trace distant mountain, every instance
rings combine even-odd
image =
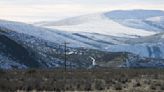
[[[1,35],[2,30],[0,30],[0,47],[1,45],[0,52],[0,59],[1,57],[0,62],[1,62],[0,67],[5,69],[16,68],[20,69],[21,68],[27,68],[28,66],[33,67],[38,67],[40,66],[38,62],[36,62],[36,60],[31,56],[29,52],[31,51],[29,50],[28,50],[21,45],[16,42],[13,40],[2,34]]]
[[[47,69],[58,68],[62,68],[64,65],[64,46],[61,45],[57,43],[46,40],[26,34],[22,33],[20,33],[6,29],[2,28],[4,29],[0,29],[0,47],[1,45],[0,52],[0,69],[17,69],[38,68]],[[131,53],[123,52],[112,52],[102,51],[94,49],[80,48],[76,48],[68,47],[67,50],[67,68],[85,68],[104,67],[149,67],[160,68],[164,67],[164,60],[162,59],[157,59],[141,57],[137,55]]]
[[[124,26],[116,22],[111,19],[110,19],[103,14],[105,13],[100,13],[96,14],[93,14],[80,16],[78,17],[70,18],[63,20],[55,22],[46,22],[38,23],[34,24],[36,25],[49,28],[57,29],[72,32],[81,32],[96,33],[108,35],[120,37],[130,37],[141,36],[145,36],[154,34],[154,32],[146,31],[141,29],[137,29]]]
[[[115,10],[117,11],[112,11],[103,13],[86,15],[69,18],[59,21],[47,21],[36,23],[34,24],[51,28],[60,28],[64,29],[68,31],[68,25],[70,30],[71,26],[72,27],[83,27],[83,30],[83,31],[88,32],[97,32],[97,30],[93,31],[90,29],[86,29],[89,28],[102,29],[103,27],[103,31],[105,29],[113,29],[116,27],[114,26],[120,27],[119,23],[120,24],[124,26],[124,29],[121,30],[125,30],[125,27],[128,27],[129,31],[130,30],[138,29],[138,31],[140,30],[144,31],[142,30],[150,31],[161,32],[163,31],[163,27],[164,23],[163,24],[164,18],[164,11],[158,10]],[[74,29],[70,31],[82,31],[82,30],[81,30]],[[106,30],[109,31],[114,31],[112,30]],[[93,24],[91,27],[91,23]],[[115,24],[118,23],[118,24],[117,25]],[[134,28],[133,29],[129,29],[132,28]],[[115,21],[113,22],[111,21]],[[104,24],[106,25],[103,25]],[[57,26],[59,27],[56,27]]]
[[[66,19],[60,21],[52,22],[44,22],[44,24],[41,23],[39,26],[45,27],[53,29],[57,29],[72,32],[78,36],[85,38],[89,38],[86,40],[97,40],[101,42],[100,47],[102,47],[98,49],[102,49],[106,51],[119,52],[119,51],[126,52],[130,52],[139,55],[147,57],[159,58],[164,58],[163,43],[163,38],[161,37],[163,30],[163,20],[164,12],[159,10],[116,10],[118,11],[113,11],[104,13],[92,14],[75,17]],[[103,42],[107,43],[107,45],[102,45]],[[142,42],[137,42],[137,41],[141,41]],[[152,38],[155,37],[155,39]],[[158,48],[158,50],[155,49]]]
[[[64,65],[64,46],[62,46],[58,41],[54,42],[51,40],[45,40],[45,37],[41,38],[36,35],[34,35],[35,31],[39,33],[41,33],[40,29],[41,30],[45,30],[45,34],[50,30],[36,27],[30,25],[18,23],[19,22],[12,22],[6,21],[7,25],[10,23],[10,27],[4,26],[4,25],[0,27],[0,47],[1,45],[0,52],[0,64],[1,62],[0,68],[3,69],[17,69],[38,68],[62,68]],[[164,61],[163,59],[157,59],[140,57],[140,56],[132,54],[133,53],[119,52],[112,52],[102,51],[95,49],[91,49],[91,47],[68,47],[67,50],[67,66],[68,68],[72,67],[73,68],[83,68],[104,67],[163,67]],[[60,31],[55,31],[50,34],[56,36],[60,35]],[[18,31],[20,30],[22,25],[24,25],[24,30]],[[104,41],[103,40],[102,43],[108,44],[112,44]],[[30,35],[30,31],[34,31],[34,33]],[[80,34],[73,34],[72,37],[75,35],[80,36]],[[94,46],[94,44],[90,43],[89,45]],[[64,38],[67,36],[65,35],[62,37]],[[15,29],[13,30],[9,29],[11,28]],[[34,30],[30,30],[31,27]],[[88,38],[86,37],[86,39],[90,39]],[[63,34],[62,31],[61,34]],[[83,37],[82,34],[81,37]],[[98,42],[101,43],[101,42],[101,41]]]
[[[158,10],[141,10],[137,9],[139,10],[118,10],[105,13],[104,14],[111,19],[117,19],[115,20],[120,19],[145,19],[153,17],[162,16],[164,16],[164,11]]]
[[[163,19],[164,15],[164,11],[158,10],[117,10],[119,11],[114,11],[105,13],[105,16],[109,17],[108,18],[113,20],[118,23],[128,27],[139,29],[143,29],[149,31],[153,31],[162,32],[164,30],[163,25],[164,27],[164,17]]]
[[[164,67],[164,34],[162,30],[163,26],[163,18],[162,11],[134,10],[132,11],[118,11],[122,13],[129,12],[127,16],[119,15],[120,16],[129,17],[133,13],[141,11],[144,16],[143,16],[141,20],[141,15],[137,15],[140,17],[138,19],[134,18],[111,18],[111,15],[108,13],[113,13],[113,12],[93,14],[80,16],[66,19],[59,21],[45,22],[35,23],[34,25],[16,22],[0,20],[0,46],[3,48],[0,48],[0,68],[6,69],[19,68],[33,68],[31,67],[40,68],[54,68],[63,67],[64,63],[64,49],[63,42],[69,42],[67,50],[67,55],[68,59],[67,65],[75,68],[109,67]]]

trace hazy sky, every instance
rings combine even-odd
[[[58,20],[68,17],[91,13],[108,11],[122,9],[122,10],[127,9],[153,9],[164,10],[164,0],[0,0],[0,19],[13,20],[17,21],[30,22],[40,21],[47,20]]]

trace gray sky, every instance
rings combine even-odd
[[[114,10],[137,9],[149,9],[164,10],[164,0],[0,0],[0,19],[13,20],[17,21],[30,22],[40,21],[49,20],[59,20],[68,17],[76,16],[85,14],[98,12],[102,12]]]

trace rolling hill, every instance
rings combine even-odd
[[[103,13],[92,14],[75,17],[70,18],[59,21],[43,22],[35,23],[34,25],[17,22],[10,21],[0,20],[0,43],[1,47],[0,54],[0,61],[1,65],[0,68],[6,69],[19,68],[24,68],[22,69],[31,68],[60,68],[64,66],[64,49],[63,42],[69,42],[67,49],[67,66],[74,68],[81,68],[104,67],[154,67],[158,68],[164,66],[164,43],[164,34],[162,31],[163,23],[162,21],[163,11],[141,10],[134,10],[132,11],[119,11]],[[128,20],[137,20],[137,24]],[[117,15],[114,13],[121,13],[113,18],[112,16]],[[146,26],[142,24],[143,22],[150,26]],[[138,21],[142,21],[142,23],[138,23]]]

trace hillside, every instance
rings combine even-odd
[[[156,10],[115,10],[117,11],[113,11],[102,13],[92,14],[79,16],[65,19],[60,21],[55,21],[36,23],[35,25],[39,26],[53,29],[57,29],[66,31],[71,32],[77,36],[81,37],[75,39],[79,40],[79,41],[92,44],[94,40],[94,46],[97,46],[98,43],[98,49],[113,52],[128,52],[142,56],[146,57],[157,58],[164,58],[163,41],[163,35],[162,37],[163,31],[163,21],[164,11]]]
[[[55,30],[54,31],[49,29],[36,27],[31,25],[22,23],[7,21],[2,21],[1,24],[0,34],[2,39],[0,41],[2,49],[0,52],[2,66],[0,67],[4,69],[19,68],[24,68],[22,69],[29,68],[60,68],[64,66],[64,47],[62,43],[66,38],[67,40],[66,41],[70,42],[70,43],[67,48],[67,67],[78,68],[83,68],[104,67],[163,67],[163,59],[157,59],[141,57],[137,55],[131,53],[121,52],[112,52],[104,51],[103,49],[103,45],[106,46],[110,44],[110,45],[117,44],[120,42],[116,40],[115,40],[111,43],[102,39],[102,37],[104,37],[108,38],[108,36],[99,34],[95,34],[94,36],[98,35],[99,39],[92,39],[90,38],[93,34],[88,33],[89,34],[85,37],[84,34],[88,34],[87,33],[82,34],[72,33]],[[77,43],[85,44],[83,46]],[[120,38],[116,38],[118,39],[122,40],[124,40]],[[78,37],[80,39],[74,39]],[[112,40],[111,38],[108,39]]]

